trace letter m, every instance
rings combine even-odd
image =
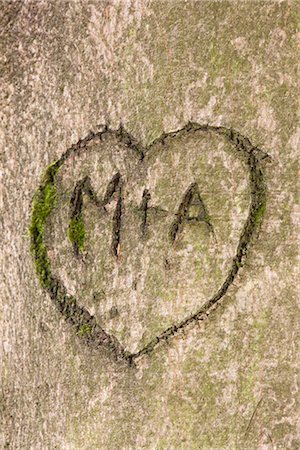
[[[68,236],[72,244],[76,257],[83,251],[86,234],[83,215],[83,195],[87,195],[92,203],[103,212],[106,212],[106,206],[110,203],[116,193],[117,201],[113,217],[113,225],[111,247],[112,252],[114,256],[118,257],[119,251],[121,225],[122,211],[122,183],[120,173],[116,173],[108,184],[103,200],[98,198],[92,186],[89,175],[77,182],[73,191],[70,202],[70,219],[68,232]]]

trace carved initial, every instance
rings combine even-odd
[[[175,242],[178,235],[183,229],[185,223],[192,222],[204,222],[208,227],[211,232],[213,232],[213,228],[211,223],[203,201],[201,198],[199,188],[197,183],[192,183],[184,195],[177,212],[175,219],[172,224],[170,230],[170,236],[171,242]]]
[[[116,173],[108,184],[103,201],[99,200],[92,186],[89,175],[78,182],[75,187],[70,202],[70,213],[69,236],[72,243],[75,254],[78,255],[83,248],[85,231],[84,232],[83,211],[83,194],[87,195],[93,204],[101,210],[107,213],[106,207],[110,202],[115,192],[117,195],[117,202],[114,213],[113,220],[113,225],[111,249],[114,256],[118,256],[121,226],[122,208],[122,198],[121,194],[122,188],[121,177],[120,173]]]

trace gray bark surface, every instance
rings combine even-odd
[[[296,243],[299,226],[296,204],[298,191],[299,119],[299,3],[295,1],[105,1],[93,0],[1,1],[0,23],[1,49],[1,239],[0,332],[1,338],[0,449],[296,449],[300,447],[299,368],[299,250]],[[78,237],[84,222],[84,239]]]

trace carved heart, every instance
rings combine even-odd
[[[186,327],[190,323],[204,319],[212,308],[218,305],[234,280],[247,254],[249,243],[263,216],[266,198],[263,176],[260,160],[267,156],[237,132],[228,128],[188,123],[185,127],[175,132],[164,134],[145,148],[122,128],[113,131],[107,127],[97,133],[92,133],[65,152],[60,159],[49,166],[34,197],[31,226],[31,247],[37,274],[41,283],[65,318],[88,343],[109,347],[116,356],[131,363]],[[231,190],[240,191],[243,198],[247,195],[247,218],[242,212],[230,231],[222,221],[223,185],[214,197],[220,196],[220,206],[216,208],[216,198],[209,200],[213,191],[213,175],[209,172],[219,167],[220,161],[215,159],[222,151],[218,139],[231,148],[227,178],[242,165],[248,172],[248,186],[231,185]],[[126,307],[128,323],[134,324],[134,315],[140,304],[143,310],[148,300],[154,294],[161,316],[155,310],[151,317],[159,319],[154,327],[156,337],[151,336],[140,350],[128,352],[113,334],[106,315],[110,306],[110,320],[117,315],[117,307],[109,299],[119,302],[126,297],[130,300]],[[100,317],[91,313],[92,306],[83,294],[80,301],[88,303],[87,307],[80,306],[76,298],[82,292],[90,293],[96,286],[99,290],[93,295],[105,298],[99,307]],[[161,326],[163,313],[167,316],[165,330]],[[196,288],[198,292],[197,308],[193,307]],[[206,140],[199,148],[199,139],[206,135]],[[215,152],[210,151],[208,142],[213,144]],[[206,277],[197,276],[200,268]],[[142,298],[138,304],[136,289]],[[66,226],[72,246],[66,237]],[[212,275],[219,264],[218,275]],[[220,239],[224,241],[221,247],[216,242]],[[65,267],[69,257],[69,273]],[[108,299],[103,287],[109,291]],[[194,312],[186,313],[190,307]]]

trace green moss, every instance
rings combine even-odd
[[[262,202],[258,207],[256,211],[254,219],[255,221],[255,225],[258,226],[260,224],[265,213],[266,207],[266,203],[264,202]]]
[[[85,232],[84,221],[82,215],[80,214],[79,216],[71,219],[70,222],[68,232],[68,236],[70,241],[79,251],[83,251],[86,233]]]
[[[91,334],[92,330],[92,326],[88,324],[85,324],[81,325],[78,332],[77,331],[77,335],[81,336],[85,336],[89,334]]]
[[[29,230],[31,241],[31,249],[35,263],[35,268],[41,284],[43,288],[51,289],[53,282],[50,269],[50,265],[44,240],[44,235],[46,222],[55,205],[57,194],[55,183],[55,176],[60,167],[60,163],[56,161],[48,167],[44,175],[42,184],[39,187],[34,195],[32,213],[32,218]]]

